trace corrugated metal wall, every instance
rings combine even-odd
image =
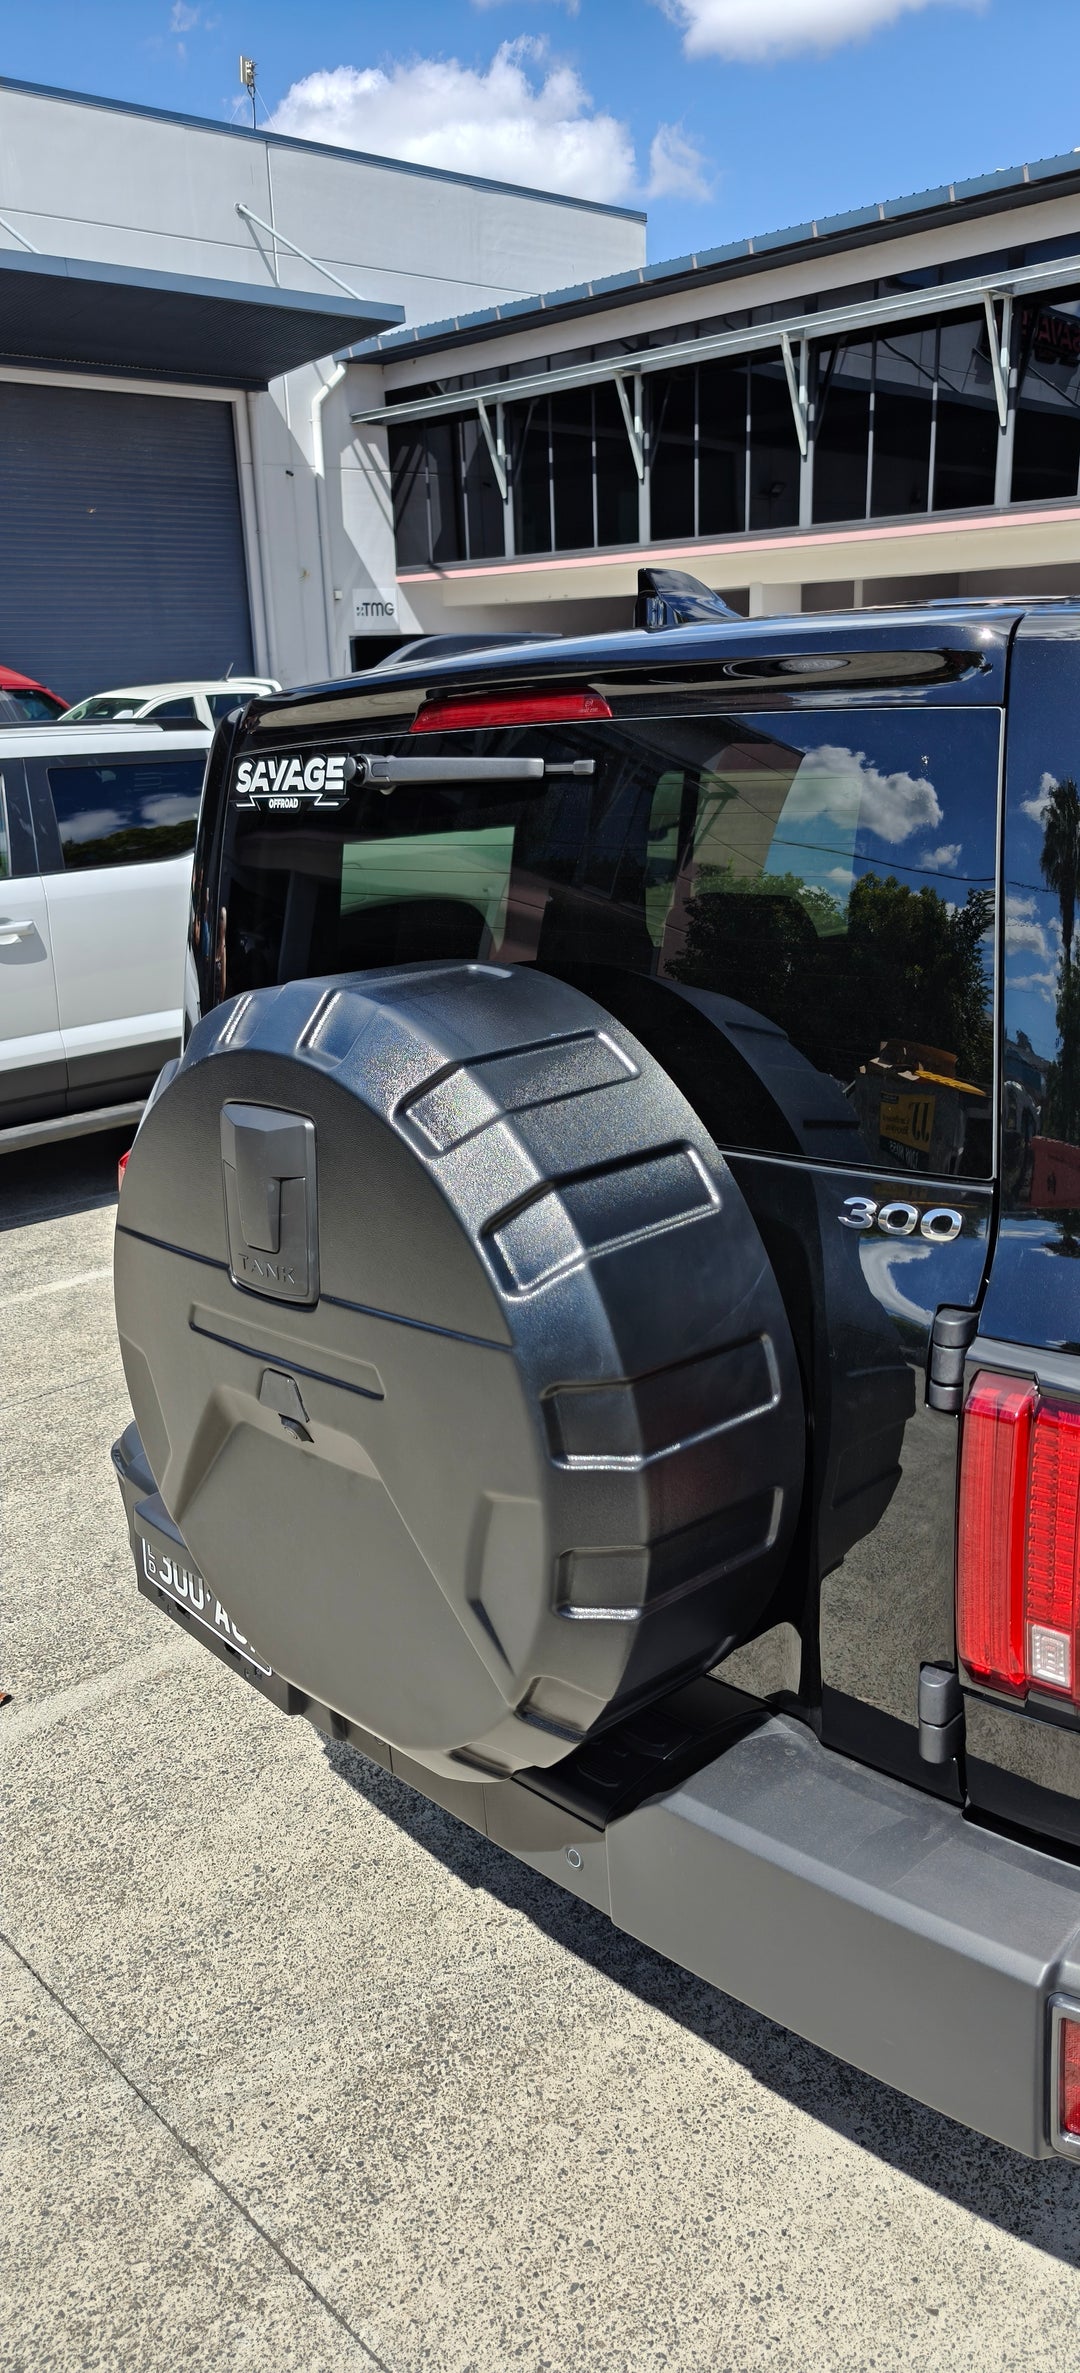
[[[115,685],[221,675],[254,665],[231,406],[209,400],[0,381],[0,662],[44,682],[70,700]]]

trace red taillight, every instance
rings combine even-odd
[[[118,1189],[122,1187],[126,1170],[130,1157],[130,1148],[119,1157],[118,1164]]]
[[[1080,1406],[1042,1396],[1031,1381],[983,1372],[976,1377],[965,1407],[961,1443],[957,1554],[957,1646],[959,1658],[972,1677],[996,1689],[1021,1695],[1030,1687],[1080,1701]]]
[[[1034,1426],[1028,1495],[1025,1583],[1026,1659],[1029,1678],[1038,1685],[1073,1695],[1077,1679],[1078,1583],[1077,1528],[1080,1509],[1080,1409],[1042,1402]]]
[[[1065,2015],[1061,2021],[1060,2039],[1058,2116],[1060,2129],[1065,2134],[1080,2137],[1080,2022]]]
[[[451,696],[431,699],[419,710],[410,729],[412,733],[495,728],[517,725],[578,722],[611,719],[612,712],[606,699],[592,691],[554,691],[515,696]]]
[[[1024,1536],[1024,1499],[1031,1420],[1036,1398],[1033,1385],[983,1373],[976,1378],[963,1415],[957,1551],[957,1646],[959,1658],[972,1674],[1002,1689],[1024,1688],[1022,1592]]]

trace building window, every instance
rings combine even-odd
[[[648,383],[650,430],[650,519],[652,536],[659,540],[693,536],[696,532],[696,373],[692,370],[651,375]]]
[[[1017,367],[1012,486],[1012,501],[1023,502],[1076,496],[1080,474],[1080,300],[1068,295],[1043,304],[1017,305],[1013,318],[1013,338]]]
[[[804,471],[782,356],[775,350],[693,363],[644,375],[650,535],[657,543],[797,526],[802,515],[801,491],[809,474],[815,524],[992,507],[1003,446],[985,311],[980,307],[812,348],[813,409],[810,472]],[[513,510],[513,549],[524,555],[631,546],[639,539],[639,481],[617,387],[607,380],[505,405],[504,419]],[[398,564],[405,568],[501,554],[506,548],[506,512],[476,414],[389,428]],[[1080,294],[1068,290],[1045,300],[1016,301],[1012,333],[1014,401],[1011,499],[1016,503],[1075,498],[1080,486]]]
[[[747,369],[744,360],[707,362],[698,367],[698,532],[704,535],[743,531],[746,521],[747,421]]]
[[[815,419],[814,486],[813,516],[816,521],[855,519],[865,516],[867,507],[874,350],[872,338],[860,344],[844,344],[818,350]]]
[[[459,418],[390,426],[388,434],[393,494],[395,540],[398,567],[412,567],[501,554],[504,547],[501,500],[477,415],[469,413]]]
[[[936,511],[989,506],[993,502],[1000,429],[985,317],[981,309],[977,314],[946,317],[939,330],[933,507]]]
[[[796,525],[798,521],[801,458],[786,375],[781,357],[775,354],[750,358],[748,369],[749,395],[749,527],[755,529]]]
[[[600,546],[636,543],[639,536],[639,483],[617,391],[611,383],[598,383],[593,392],[594,412],[597,541]]]
[[[879,334],[875,341],[870,511],[872,516],[897,516],[928,511],[937,329],[932,325]]]

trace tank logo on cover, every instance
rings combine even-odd
[[[357,771],[355,759],[342,751],[303,753],[293,752],[284,755],[242,759],[237,766],[234,785],[236,807],[294,812],[309,808],[341,808],[348,799],[348,786]]]

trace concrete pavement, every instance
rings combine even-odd
[[[4,1915],[5,2021],[0,2365],[14,2373],[238,2368],[253,2373],[737,2373],[864,2373],[991,2373],[1080,2364],[1080,2175],[1063,2164],[1030,2166],[854,2074],[639,1947],[383,1772],[267,1706],[137,1596],[108,1450],[127,1415],[108,1283],[116,1143],[101,1139],[8,1161],[0,1170],[0,1389],[3,1441],[5,1764],[9,1812]]]

